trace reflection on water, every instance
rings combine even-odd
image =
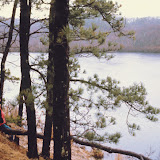
[[[115,57],[109,61],[102,59],[98,59],[94,57],[78,57],[82,70],[85,69],[88,74],[84,76],[92,75],[96,73],[102,78],[109,76],[116,79],[120,81],[122,86],[128,86],[136,82],[138,83],[143,82],[147,90],[148,94],[147,98],[153,106],[160,108],[160,84],[159,86],[160,80],[160,70],[159,72],[160,64],[160,54],[144,53],[114,53]],[[150,149],[156,153],[153,155],[154,159],[157,157],[160,151],[160,137],[159,139],[160,131],[160,122],[153,123],[147,120],[142,116],[138,116],[133,118],[141,127],[141,131],[137,131],[135,138],[128,134],[126,123],[127,108],[123,105],[122,108],[117,110],[114,114],[117,118],[118,123],[117,126],[111,128],[107,128],[107,130],[118,131],[122,133],[122,137],[118,145],[111,144],[112,147],[118,147],[118,148],[130,150],[141,153],[146,154],[146,152],[150,152]],[[7,67],[9,67],[11,71],[12,75],[20,77],[19,58],[19,54],[10,54],[7,60],[8,60]],[[19,83],[13,84],[6,81],[5,90],[5,98],[9,100],[12,99],[18,95],[19,87]],[[16,65],[11,64],[16,61]],[[33,72],[31,76],[35,76]],[[32,56],[36,56],[34,53]]]

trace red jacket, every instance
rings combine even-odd
[[[0,125],[0,126],[6,123],[6,122],[5,118],[4,113],[0,107],[0,119],[4,120],[3,121],[3,123],[1,120]]]

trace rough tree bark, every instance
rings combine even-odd
[[[5,50],[4,50],[2,59],[1,64],[1,76],[0,89],[0,93],[1,105],[2,107],[3,95],[4,82],[5,78],[5,64],[9,51],[11,45],[13,32],[14,26],[15,17],[17,5],[18,4],[18,0],[15,0],[14,2],[12,14],[10,25],[9,31],[8,38],[5,48]]]
[[[68,96],[69,82],[68,61],[69,57],[69,48],[67,38],[68,17],[69,13],[69,0],[52,0],[51,6],[50,19],[49,26],[50,24],[50,53],[53,57],[54,74],[53,93],[53,123],[54,145],[54,160],[70,160],[71,158],[71,154],[70,133],[70,125],[69,106],[68,102],[69,100]]]
[[[48,110],[50,109],[46,109],[46,116],[45,123],[44,136],[43,140],[42,155],[44,157],[50,157],[50,146],[51,136],[52,130],[51,132],[52,126],[52,115],[50,111]]]
[[[52,119],[53,110],[52,105],[53,107],[53,81],[54,75],[53,68],[52,63],[53,65],[53,55],[52,57],[50,53],[49,54],[48,62],[47,77],[47,100],[46,113],[45,124],[44,133],[44,137],[42,151],[42,156],[45,157],[50,157],[50,145],[52,129],[52,123],[53,125],[52,121],[53,117]]]
[[[19,109],[18,114],[20,118],[19,126],[23,125],[22,124],[23,110],[23,95],[21,95],[22,89],[22,78],[21,80],[20,88],[19,95]]]
[[[21,66],[21,77],[22,81],[21,88],[21,95],[23,95],[25,104],[26,105],[27,115],[28,134],[28,156],[29,158],[33,158],[38,157],[37,146],[36,127],[36,121],[34,103],[34,99],[32,94],[31,83],[30,73],[29,56],[28,45],[29,41],[30,23],[31,5],[31,1],[25,0],[20,0],[20,48]]]
[[[53,49],[52,51],[53,43],[53,36],[52,32],[50,33],[49,34],[49,53],[48,60],[47,77],[47,87],[46,85],[47,91],[47,101],[46,114],[45,125],[44,132],[44,136],[42,152],[42,156],[45,157],[49,157],[50,155],[50,149],[51,133],[52,125],[53,117],[52,119],[53,109],[53,83],[54,75],[53,58]],[[49,26],[49,30],[53,31],[53,24],[54,10],[54,0],[52,0],[51,3],[50,12],[49,21],[50,25]]]
[[[44,135],[42,151],[42,156],[45,157],[50,157],[50,146],[52,125],[52,117],[53,111],[52,113],[53,109],[52,107],[53,105],[53,68],[52,63],[53,65],[52,57],[49,53],[48,63],[47,76],[47,100],[46,113],[45,126],[44,131]]]

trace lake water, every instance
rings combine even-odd
[[[122,86],[129,86],[135,82],[139,83],[142,82],[146,88],[148,93],[147,98],[151,104],[155,107],[160,108],[160,70],[159,72],[160,66],[160,54],[148,53],[114,53],[115,57],[109,61],[102,59],[100,60],[94,57],[79,57],[78,59],[82,69],[85,69],[87,72],[87,76],[90,76],[96,73],[102,78],[107,78],[105,77],[110,76],[120,81]],[[134,137],[129,134],[127,128],[126,123],[127,111],[124,105],[122,108],[117,110],[114,114],[116,115],[118,123],[116,127],[108,128],[122,133],[122,137],[118,145],[108,144],[113,147],[118,148],[129,150],[144,154],[146,155],[153,151],[155,152],[150,156],[154,159],[160,159],[160,122],[151,122],[146,119],[141,115],[137,115],[136,120],[141,127],[141,130],[136,132],[136,136]],[[10,68],[12,75],[18,76],[20,77],[19,59],[19,55],[17,53],[13,53],[9,55],[7,64],[6,68]],[[18,94],[19,88],[19,83],[15,83],[13,84],[9,82],[4,82],[6,83],[5,88],[5,96],[6,100],[11,100],[15,98]],[[32,73],[32,76],[36,76],[35,73]],[[36,54],[32,54],[33,58]],[[16,65],[11,64],[15,63]]]
[[[87,75],[92,75],[96,72],[102,78],[109,76],[116,79],[120,81],[122,86],[127,86],[131,85],[135,82],[139,83],[142,82],[146,88],[148,93],[147,98],[152,106],[160,108],[160,83],[159,85],[160,79],[160,74],[159,70],[160,66],[160,54],[146,53],[114,53],[115,57],[109,61],[104,60],[99,60],[94,57],[83,58],[83,57],[79,58],[80,63],[83,69],[87,69]],[[127,129],[126,122],[127,112],[128,110],[123,106],[121,109],[116,111],[115,114],[117,118],[118,123],[118,127],[112,129],[122,133],[122,137],[118,145],[110,145],[113,147],[117,147],[122,149],[131,150],[139,153],[148,154],[153,151],[156,152],[152,156],[153,159],[160,159],[160,157],[157,158],[160,152],[160,122],[156,122],[154,123],[147,120],[141,116],[136,116],[136,122],[141,125],[141,130],[136,132],[136,136],[134,137],[129,134]]]

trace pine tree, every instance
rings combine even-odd
[[[27,0],[21,0],[20,3],[20,47],[21,67],[21,74],[22,72],[21,79],[21,93],[20,93],[24,98],[25,103],[26,107],[27,115],[28,135],[28,157],[33,158],[34,158],[38,157],[37,146],[36,126],[36,121],[34,103],[34,98],[32,93],[31,82],[30,72],[29,57],[29,50],[28,46],[29,42],[30,24],[31,5],[31,1],[28,2]]]
[[[65,88],[59,87],[57,76],[57,71],[63,75],[65,71],[65,66],[61,72],[60,70],[61,66],[60,65],[66,57],[60,60],[64,55],[60,55],[64,52],[56,49],[62,47],[67,51],[66,40],[65,43],[63,37],[67,38],[68,42],[81,42],[76,46],[71,48],[70,53],[70,61],[69,65],[70,77],[70,82],[74,82],[78,86],[76,90],[71,87],[68,94],[70,97],[70,110],[72,116],[70,120],[73,133],[77,137],[90,140],[89,141],[104,141],[117,143],[122,134],[119,133],[109,134],[105,132],[104,134],[99,134],[103,128],[103,130],[109,125],[113,125],[117,122],[114,117],[110,117],[104,113],[109,110],[117,109],[124,102],[129,108],[129,113],[133,110],[145,114],[148,119],[155,121],[158,119],[154,115],[159,114],[159,109],[154,108],[148,104],[149,103],[145,100],[146,92],[144,86],[141,84],[135,84],[127,88],[123,87],[124,88],[119,87],[119,82],[109,77],[100,80],[97,74],[87,79],[83,79],[77,78],[80,70],[80,67],[74,55],[84,53],[95,56],[99,58],[104,58],[108,59],[112,58],[112,55],[107,55],[107,51],[112,51],[122,48],[113,42],[108,42],[108,46],[103,46],[104,43],[107,37],[113,32],[118,36],[127,36],[134,39],[134,31],[124,33],[124,19],[116,15],[117,12],[120,6],[116,3],[115,4],[111,1],[100,1],[90,0],[86,1],[80,0],[76,0],[70,4],[70,14],[64,14],[65,9],[60,9],[62,3],[60,1],[57,9],[56,2],[52,4],[56,8],[52,17],[54,17],[51,27],[53,24],[54,34],[50,37],[50,45],[50,50],[55,57],[53,58],[54,62],[54,72],[53,97],[54,100],[59,101],[60,99],[57,95],[61,92],[67,93],[66,92]],[[106,28],[110,27],[109,31],[100,31],[95,24],[91,24],[89,28],[84,27],[87,20],[98,17],[99,17],[106,22]],[[58,114],[62,114],[61,120],[63,120],[66,109],[55,108],[53,103],[53,122],[58,120]],[[57,20],[54,14],[60,16],[62,13],[64,16],[68,15],[70,27],[58,25],[57,21],[60,25],[63,20],[61,16],[61,22]],[[58,128],[57,123],[53,123],[54,129],[54,139],[58,139],[62,132],[56,131],[60,126],[64,128],[62,122]],[[135,130],[139,130],[139,126],[134,123],[132,124],[128,123],[129,132],[133,135]],[[60,148],[54,145],[55,155],[57,150],[62,151],[62,143]],[[85,88],[89,94],[88,97],[84,97],[83,95]],[[78,83],[82,83],[83,88],[79,87]],[[69,76],[65,76],[66,83]],[[90,117],[94,117],[95,119],[90,120]],[[70,36],[65,37],[67,33]],[[61,103],[60,104],[65,101],[61,99]],[[59,53],[57,57],[55,53]],[[59,47],[56,46],[57,43]],[[92,111],[94,111],[94,116]],[[66,102],[67,104],[67,97]]]

